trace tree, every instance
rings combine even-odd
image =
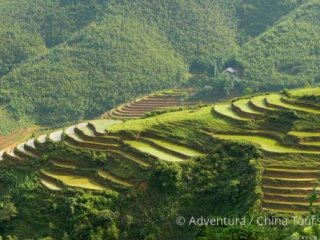
[[[17,215],[17,210],[14,204],[14,203],[9,202],[11,203],[6,203],[2,209],[0,209],[0,222],[7,222],[9,221]]]

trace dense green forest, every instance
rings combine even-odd
[[[0,100],[17,119],[29,117],[33,122],[45,124],[60,123],[96,116],[119,103],[156,90],[177,86],[192,86],[201,87],[208,85],[229,93],[230,83],[236,78],[240,91],[249,92],[310,84],[319,82],[315,67],[319,59],[317,35],[319,28],[317,17],[320,4],[316,1],[244,1],[234,0],[196,1],[186,0],[164,1],[131,1],[109,0],[74,1],[56,0],[47,1],[31,0],[22,1],[0,1],[0,16],[1,23],[0,70]],[[227,76],[221,71],[230,66],[239,69],[237,76]],[[192,76],[189,83],[189,70],[200,75]]]

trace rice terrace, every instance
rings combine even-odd
[[[272,240],[320,240],[320,4],[319,0],[160,0],[0,0],[0,240]]]
[[[209,153],[186,138],[191,131],[200,136],[207,136],[224,141],[243,141],[254,145],[261,150],[263,156],[256,167],[262,168],[262,176],[261,183],[262,195],[261,208],[266,211],[282,213],[301,213],[308,212],[309,206],[308,197],[319,185],[318,179],[320,175],[319,157],[320,153],[320,130],[304,124],[303,118],[320,115],[320,106],[316,102],[299,99],[299,93],[305,90],[289,92],[290,97],[282,94],[268,94],[242,98],[206,106],[187,106],[180,110],[140,119],[127,121],[115,120],[120,118],[143,117],[146,112],[155,107],[161,108],[167,106],[178,105],[177,96],[169,94],[169,98],[159,97],[146,97],[140,105],[141,100],[137,101],[139,108],[138,114],[130,113],[121,116],[123,107],[117,108],[104,115],[105,119],[89,121],[82,123],[20,143],[14,147],[3,150],[1,156],[4,164],[15,165],[26,164],[30,159],[43,157],[43,146],[59,142],[68,149],[77,149],[82,152],[108,153],[110,160],[99,168],[95,167],[84,159],[78,160],[71,154],[62,156],[50,154],[39,170],[38,177],[43,186],[53,191],[76,187],[93,190],[109,190],[121,191],[132,188],[137,190],[141,184],[145,182],[144,173],[161,161],[174,162],[185,162],[189,159],[204,156]],[[297,116],[297,124],[288,123],[285,114]],[[281,123],[281,115],[285,123]],[[122,160],[115,162],[115,158]],[[315,206],[320,204],[317,200]]]

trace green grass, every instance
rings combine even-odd
[[[161,126],[165,126],[169,124],[174,123],[183,122],[181,123],[192,121],[193,125],[203,126],[201,125],[214,129],[236,130],[237,125],[232,125],[228,123],[221,119],[217,119],[211,115],[212,106],[207,106],[202,108],[173,112],[167,113],[152,117],[144,119],[130,120],[125,122],[110,126],[109,130],[117,132],[122,130],[129,131],[137,131],[141,132],[150,129]]]
[[[62,189],[56,185],[55,184],[51,182],[46,180],[47,179],[41,179],[40,177],[40,182],[47,188],[51,190],[57,191]]]
[[[320,142],[311,142],[301,141],[300,143],[301,145],[310,146],[319,146],[320,147]],[[319,149],[320,152],[320,148]]]
[[[108,172],[103,170],[99,170],[98,173],[100,176],[106,179],[121,185],[128,187],[132,187],[133,185],[133,184],[127,181],[121,179],[114,176]]]
[[[176,152],[181,153],[190,157],[202,156],[206,155],[205,154],[193,149],[186,146],[183,146],[175,144],[171,142],[157,139],[151,138],[150,139],[149,137],[145,139],[147,139],[157,144],[158,145],[168,149],[172,150]]]
[[[229,135],[215,134],[212,136],[214,136],[220,139],[229,140],[244,141],[259,145],[262,149],[269,152],[286,153],[305,153],[316,154],[320,154],[320,150],[318,151],[310,151],[297,149],[280,145],[276,140],[270,138],[258,136],[253,136],[233,135]]]
[[[248,103],[249,103],[250,99],[240,99],[233,102],[234,106],[236,106],[240,108],[242,112],[258,115],[262,114],[262,113],[251,108]]]
[[[76,187],[93,190],[106,190],[106,187],[105,187],[99,183],[87,177],[74,174],[60,173],[54,173],[46,170],[42,170],[42,171],[44,174],[59,180],[61,181],[67,185],[72,187]]]
[[[108,119],[100,119],[102,120],[98,120],[90,121],[91,124],[93,124],[98,132],[105,133],[105,130],[110,128],[111,126],[122,122],[123,121],[118,120]]]
[[[158,158],[165,161],[174,162],[180,162],[185,160],[167,153],[161,151],[145,143],[140,142],[136,141],[124,141],[132,147],[142,152],[149,154]]]
[[[271,94],[267,96],[267,102],[271,103],[269,104],[277,105],[277,106],[285,108],[289,110],[303,111],[304,112],[316,114],[320,114],[320,110],[317,110],[305,107],[299,106],[292,104],[288,104],[281,101],[281,95],[277,94]]]
[[[266,99],[266,95],[261,95],[251,98],[251,102],[256,106],[260,108],[261,108],[272,111],[276,110],[277,109],[266,106],[265,99]]]
[[[295,131],[291,131],[287,133],[289,134],[287,135],[291,135],[299,137],[320,137],[320,132],[311,132]]]
[[[64,168],[72,169],[76,169],[78,166],[74,163],[72,163],[68,161],[69,162],[65,161],[57,161],[53,160],[51,161],[50,161],[53,165]]]
[[[305,95],[309,96],[312,95],[319,96],[320,94],[320,87],[311,87],[309,88],[296,89],[292,90],[289,91],[292,96],[295,97],[300,97]]]
[[[248,121],[251,119],[245,118],[240,116],[232,110],[231,105],[230,103],[226,103],[224,104],[218,104],[214,106],[214,110],[218,113],[223,115],[232,119],[243,121]]]
[[[93,137],[94,136],[94,132],[90,129],[87,127],[83,128],[81,130],[84,134],[88,136],[92,136]]]

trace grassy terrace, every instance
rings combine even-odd
[[[165,161],[173,162],[177,162],[184,161],[184,159],[178,157],[162,151],[151,146],[145,143],[144,143],[137,141],[124,141],[132,147],[140,151],[151,155]]]
[[[287,135],[291,135],[293,136],[305,138],[310,137],[320,137],[320,132],[311,132],[295,131],[291,131],[287,133],[289,134]]]
[[[262,113],[256,110],[252,109],[252,108],[249,103],[250,101],[250,99],[240,99],[235,101],[234,100],[233,105],[239,108],[242,112],[251,114],[256,115],[261,115]]]
[[[174,94],[168,93],[162,92],[162,93],[155,95],[142,97],[135,100],[131,102],[120,106],[108,112],[108,114],[103,115],[111,118],[120,119],[135,119],[143,117],[145,113],[159,109],[168,107],[179,106],[181,97],[183,92],[178,93],[173,95]]]
[[[206,155],[205,154],[195,150],[188,147],[175,144],[171,142],[157,139],[148,137],[149,138],[144,138],[146,139],[152,142],[153,142],[158,145],[171,150],[174,151],[181,153],[190,157],[202,156]]]
[[[74,163],[70,161],[68,161],[58,160],[60,161],[54,160],[49,161],[55,166],[57,166],[63,168],[72,169],[76,169],[78,167],[77,164]]]
[[[99,170],[98,172],[99,176],[100,176],[105,179],[106,179],[115,183],[126,187],[131,187],[135,185],[133,184],[127,180],[122,179],[107,171],[103,170]]]
[[[53,170],[42,170],[41,183],[51,190],[59,190],[65,187],[61,182],[70,187],[78,187],[97,190],[105,190],[104,182],[111,188],[133,188],[135,184],[144,179],[147,173],[154,165],[151,158],[144,159],[143,153],[159,159],[159,161],[178,162],[188,161],[190,157],[205,156],[209,153],[199,151],[198,144],[206,144],[201,142],[202,138],[212,137],[223,140],[244,141],[255,145],[262,150],[264,158],[261,162],[262,174],[262,188],[264,195],[262,201],[262,210],[291,213],[302,213],[308,211],[306,198],[318,184],[318,179],[320,175],[320,132],[310,131],[298,131],[290,130],[286,133],[283,129],[268,129],[268,125],[260,125],[268,115],[268,111],[280,111],[284,108],[299,111],[299,115],[308,117],[312,115],[303,113],[320,113],[320,111],[299,105],[284,103],[279,94],[271,94],[257,96],[247,99],[239,99],[233,102],[218,103],[213,106],[195,107],[189,109],[166,113],[147,118],[123,121],[108,119],[90,121],[89,125],[76,125],[68,128],[65,132],[72,139],[67,139],[66,143],[74,148],[91,151],[108,153],[113,156],[109,159],[104,159],[105,165],[96,169],[88,166],[86,161],[77,162],[54,158],[50,161]],[[85,166],[96,171],[95,178],[77,173]],[[20,155],[15,157],[14,152],[7,153],[3,157],[17,163],[20,159]],[[300,142],[285,143],[286,136],[292,136],[300,138]],[[61,131],[47,134],[52,140],[59,141]],[[38,138],[38,142],[45,142],[46,134]],[[127,104],[128,108],[125,112],[130,112],[131,105]],[[138,112],[142,105],[136,103]],[[127,143],[130,147],[125,148],[122,143]],[[155,98],[154,102],[161,102],[161,99]],[[36,148],[33,143],[30,139],[30,145]],[[254,117],[249,116],[259,116],[259,121]]]
[[[317,110],[300,106],[292,104],[285,103],[281,100],[282,96],[278,94],[271,94],[266,97],[267,102],[272,105],[278,107],[282,109],[286,109],[299,111],[316,114],[320,114],[320,110]]]
[[[108,130],[113,132],[122,131],[120,130],[129,131],[136,131],[141,132],[156,128],[160,126],[164,126],[173,123],[182,123],[190,121],[195,125],[207,127],[211,129],[221,130],[222,129],[227,130],[233,131],[231,130],[237,131],[238,127],[227,122],[222,119],[214,118],[211,113],[212,106],[208,106],[201,108],[167,113],[157,116],[144,119],[140,119],[128,121],[111,126]]]
[[[53,172],[46,170],[40,170],[43,174],[61,181],[62,182],[67,185],[72,187],[76,187],[93,190],[107,190],[107,188],[99,183],[88,177],[67,173]]]
[[[273,111],[277,110],[277,109],[270,107],[267,106],[265,101],[266,99],[266,95],[261,95],[254,97],[250,99],[250,103],[258,109],[269,111]]]
[[[213,134],[214,137],[225,140],[229,140],[244,141],[259,145],[262,149],[269,152],[284,153],[301,153],[316,154],[320,154],[320,148],[319,151],[311,151],[293,148],[280,145],[277,141],[271,138],[258,136],[233,135],[215,134]]]
[[[306,95],[310,95],[319,96],[320,94],[320,87],[313,87],[311,88],[304,88],[300,89],[290,90],[290,94],[294,96],[292,97],[300,97]]]
[[[223,104],[219,104],[214,106],[214,111],[220,115],[221,115],[233,120],[244,121],[249,121],[250,119],[243,117],[242,117],[233,111],[230,103],[227,103]]]
[[[97,132],[104,133],[106,132],[104,131],[113,125],[123,122],[119,120],[107,119],[102,119],[100,120],[94,120],[89,122],[92,124],[93,124]]]
[[[62,190],[62,188],[61,188],[54,183],[45,179],[44,179],[40,177],[40,182],[47,188],[51,190],[56,191]]]

